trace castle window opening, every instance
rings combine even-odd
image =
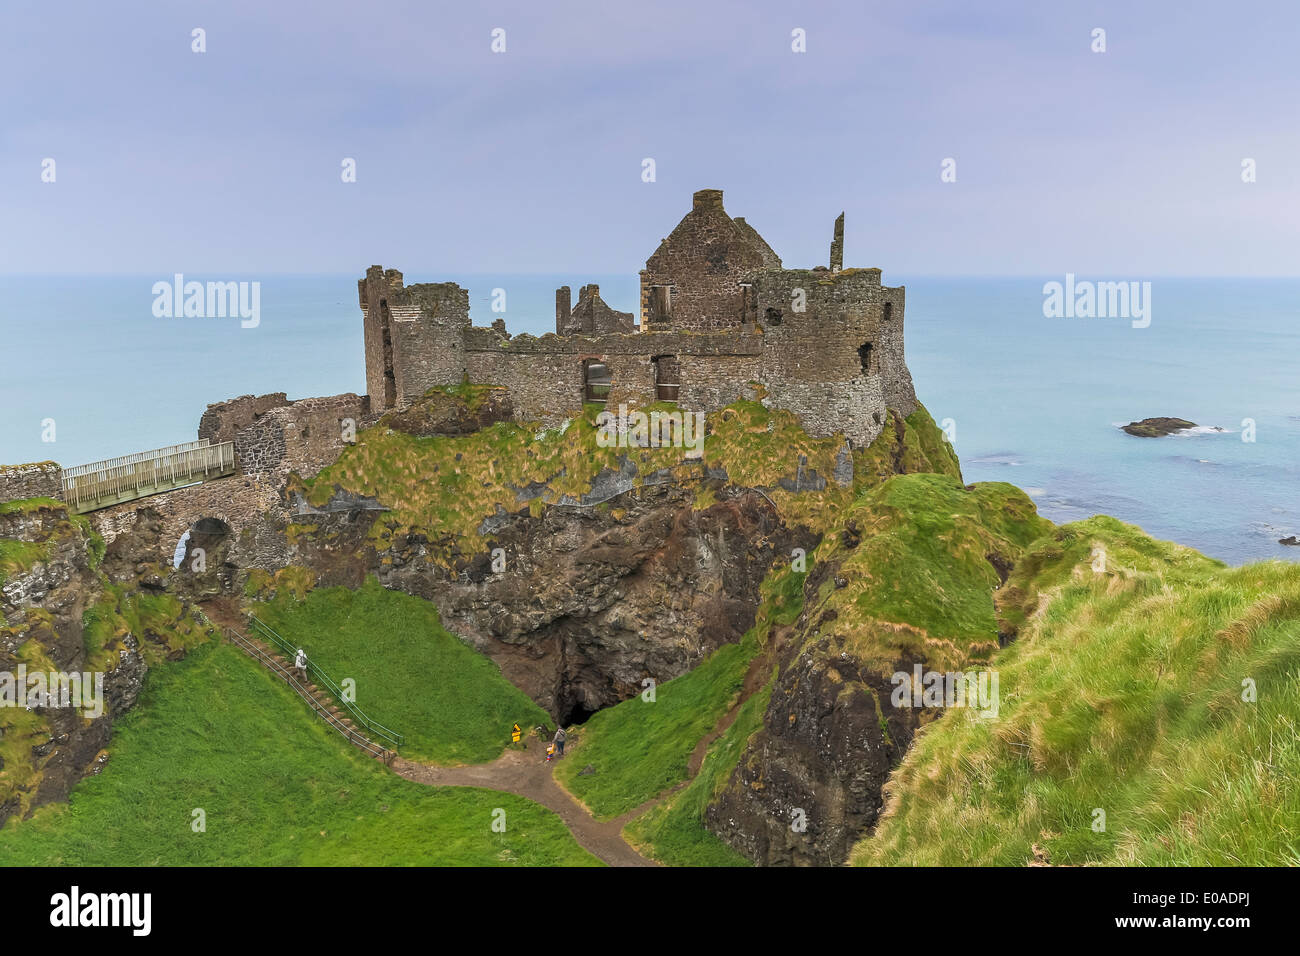
[[[679,396],[680,386],[680,375],[678,361],[676,355],[660,355],[652,358],[655,376],[656,400],[676,402]]]
[[[649,324],[664,324],[669,322],[671,318],[671,290],[669,286],[663,285],[651,286],[650,292],[649,313]]]
[[[391,315],[386,299],[381,299],[380,305],[383,355],[384,397],[384,407],[392,407],[396,402],[396,392],[393,347],[391,333]]]
[[[884,321],[888,321],[892,319],[892,302],[884,302],[882,320]]]
[[[608,399],[612,383],[612,378],[608,368],[603,362],[593,359],[583,361],[583,402],[605,403]]]
[[[867,342],[858,348],[862,371],[865,373],[869,373],[871,369],[871,356],[873,345],[871,342]]]

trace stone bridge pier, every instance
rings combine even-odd
[[[284,536],[256,534],[259,527],[285,525],[291,516],[282,491],[291,472],[310,477],[334,461],[359,429],[373,423],[368,397],[351,393],[292,401],[277,393],[263,396],[245,396],[209,406],[199,424],[199,439],[234,443],[236,474],[86,513],[98,533],[103,536],[112,554],[114,541],[128,537],[117,550],[126,558],[172,566],[177,545],[188,530],[202,534],[207,545],[232,543],[241,567],[281,567],[285,556],[275,542]]]
[[[274,475],[236,475],[106,508],[86,515],[111,549],[119,538],[130,537],[132,555],[136,560],[153,561],[171,567],[178,544],[187,531],[213,535],[220,528],[228,529],[230,540],[237,542],[258,522],[269,518],[288,517],[288,509],[279,495],[283,480]]]

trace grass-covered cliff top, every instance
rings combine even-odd
[[[953,453],[923,408],[904,421],[892,417],[876,444],[853,452],[855,481],[844,487],[832,480],[845,443],[842,436],[811,438],[793,413],[770,409],[755,401],[739,401],[707,417],[701,460],[687,461],[683,447],[607,448],[598,445],[597,406],[588,406],[583,416],[551,430],[503,421],[469,435],[420,437],[380,425],[364,430],[334,464],[302,482],[309,502],[322,507],[337,488],[375,498],[393,510],[372,532],[382,541],[397,529],[420,530],[432,538],[446,534],[475,545],[483,520],[502,511],[513,513],[526,505],[537,515],[544,506],[589,496],[600,474],[620,471],[625,459],[636,467],[635,485],[663,479],[655,474],[666,468],[676,480],[697,484],[697,506],[704,507],[713,502],[701,479],[704,469],[724,469],[732,485],[763,488],[789,522],[817,527],[867,485],[899,468],[959,474]],[[804,479],[797,493],[781,487],[781,479],[794,480],[804,456]],[[656,403],[643,411],[669,413],[680,410],[669,403]],[[806,489],[813,472],[827,483],[822,491]]]
[[[998,626],[993,597],[1004,573],[1033,541],[1052,528],[1022,491],[1004,482],[966,486],[945,474],[896,475],[868,490],[846,508],[810,559],[810,586],[817,591],[806,595],[810,639],[835,637],[846,651],[887,677],[901,660],[924,661],[935,670],[962,668],[989,655],[997,646]]]
[[[858,845],[853,861],[860,864],[1026,864],[1038,843],[1056,864],[1159,865],[1300,865],[1300,670],[1300,565],[1272,561],[1231,569],[1186,548],[1152,540],[1138,529],[1103,516],[1057,528],[1030,549],[998,601],[1002,615],[1018,627],[1018,639],[995,656],[1002,706],[995,720],[977,720],[967,711],[950,711],[921,735],[889,783],[887,810],[876,832]]]

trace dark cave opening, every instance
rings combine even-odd
[[[589,709],[583,702],[576,700],[562,700],[558,709],[559,715],[558,720],[560,726],[565,727],[583,724],[600,709]]]

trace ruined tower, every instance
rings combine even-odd
[[[556,290],[556,304],[555,308],[556,320],[556,334],[561,335],[566,334],[571,324],[571,289],[566,285]]]

